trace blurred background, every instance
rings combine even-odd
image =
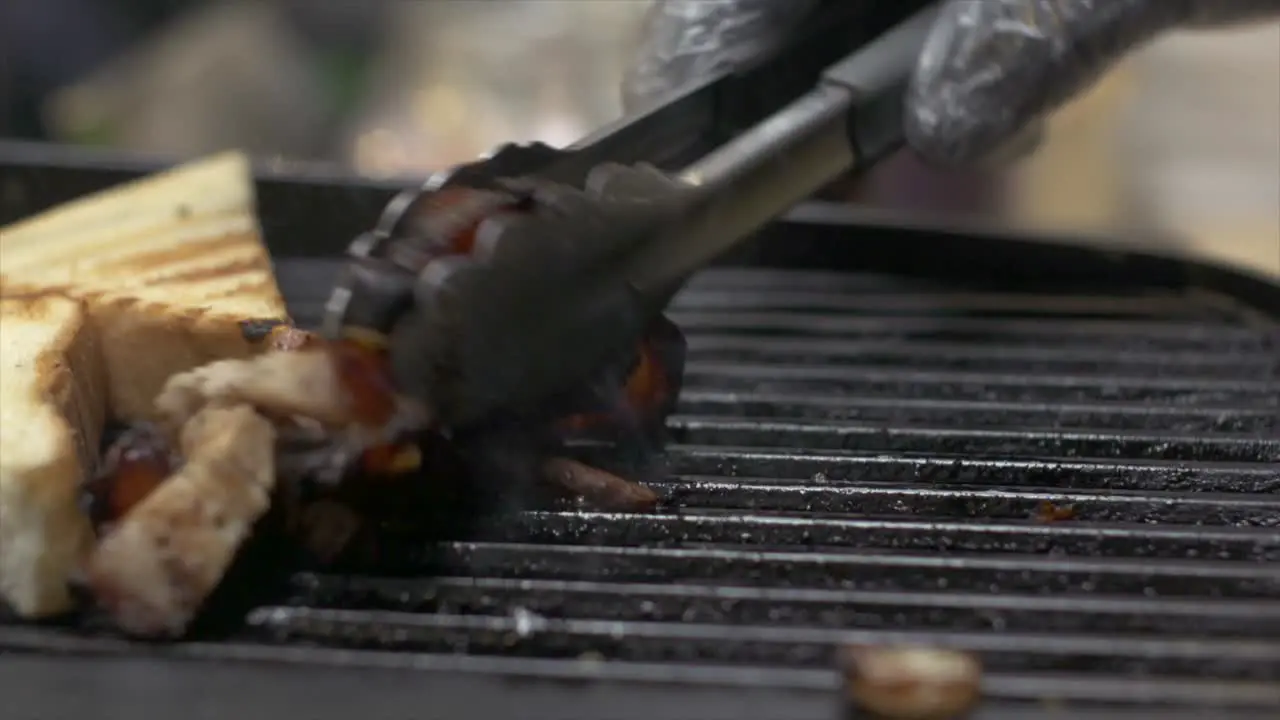
[[[239,146],[261,157],[333,161],[368,175],[414,177],[474,157],[505,141],[537,139],[563,145],[620,115],[619,79],[634,49],[648,0],[1,0],[0,5],[0,136],[57,141],[184,157]],[[872,206],[945,216],[980,216],[1049,230],[1071,230],[1122,238],[1157,238],[1221,260],[1280,275],[1280,26],[1168,38],[1140,53],[1093,92],[1054,118],[1046,146],[1032,158],[1006,170],[951,174],[932,172],[903,156],[863,181],[838,188],[840,198]]]

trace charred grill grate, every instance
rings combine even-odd
[[[1216,706],[1214,717],[1267,717],[1280,707],[1280,329],[1228,304],[1193,295],[1048,295],[921,290],[882,277],[794,271],[732,269],[706,272],[678,300],[671,314],[689,336],[689,362],[680,413],[670,421],[669,476],[652,484],[669,502],[655,515],[533,511],[466,542],[449,543],[432,559],[396,578],[298,575],[287,603],[254,611],[232,642],[175,649],[190,656],[475,669],[566,678],[774,687],[827,698],[834,681],[833,657],[840,643],[919,643],[976,650],[986,661],[987,717],[1037,716],[1046,701],[1080,709],[1082,716],[1144,710],[1172,718],[1174,706]],[[314,320],[318,301],[307,289],[328,287],[314,263],[281,266],[284,287],[296,293],[299,320]],[[1,628],[0,644],[50,647],[48,637]],[[1043,503],[1072,507],[1074,518],[1048,523],[1036,517]],[[830,716],[811,698],[790,707],[793,718]],[[62,638],[64,644],[119,649],[110,642]]]

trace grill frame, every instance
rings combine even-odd
[[[0,692],[22,716],[56,717],[89,706],[134,707],[141,716],[172,717],[176,712],[265,717],[287,710],[312,718],[380,717],[784,718],[833,717],[837,701],[833,671],[802,666],[772,671],[691,665],[562,663],[497,656],[420,655],[234,644],[196,644],[143,649],[113,640],[0,624]],[[1275,516],[1271,501],[1226,502],[1240,492],[1275,495],[1280,478],[1231,462],[1229,443],[1203,442],[1214,450],[1205,493],[1190,498],[1219,511],[1196,537],[1201,551],[1242,553],[1267,564],[1143,559],[1119,546],[1119,558],[1043,557],[1030,575],[1017,556],[992,556],[964,567],[889,541],[853,553],[791,552],[788,568],[804,578],[882,579],[859,591],[813,588],[815,608],[849,603],[904,608],[913,637],[974,634],[961,621],[976,603],[989,610],[993,597],[1026,610],[1010,636],[987,633],[996,647],[1046,617],[1069,647],[1089,616],[1111,619],[1088,637],[1124,633],[1124,614],[1143,612],[1151,633],[1185,627],[1195,616],[1193,606],[1137,597],[1126,603],[1083,600],[1073,608],[1043,587],[1084,581],[1131,594],[1146,587],[1199,589],[1237,598],[1215,606],[1203,632],[1239,638],[1244,618],[1254,618],[1271,643],[1246,644],[1242,655],[1280,653],[1280,614],[1266,603],[1280,597],[1280,569],[1270,543],[1257,554],[1233,537],[1262,537],[1223,526]],[[1206,317],[1200,328],[1166,332],[1137,367],[1177,343],[1231,347],[1251,359],[1280,356],[1280,324],[1260,343],[1243,342],[1244,335],[1280,320],[1280,286],[1246,273],[1153,253],[1097,249],[1078,239],[1025,238],[1006,233],[891,224],[844,207],[805,205],[725,262],[740,267],[858,270],[851,290],[911,317],[910,300],[945,287],[979,294],[995,288],[1023,292],[1131,293],[1137,289],[1164,293]],[[1038,500],[1075,500],[1084,508],[1108,508],[1120,522],[1190,521],[1167,504],[1198,483],[1178,479],[1179,458],[1115,459],[1110,467],[1023,459],[1024,487],[1003,487],[990,459],[949,460],[839,453],[844,447],[819,449],[810,464],[833,477],[797,501],[795,485],[758,483],[754,503],[821,516],[851,496],[873,494],[889,516],[895,499],[876,490],[932,495],[939,508],[965,502],[986,531],[1018,536],[1089,534],[1077,528],[1019,526],[1012,518]],[[393,185],[261,171],[260,207],[269,246],[277,258],[321,259],[340,250],[352,234],[371,225]],[[1224,689],[1190,682],[1171,699],[1169,682],[1080,676],[1050,683],[1040,674],[1004,670],[992,682],[996,701],[977,713],[979,718],[1040,717],[1045,694],[1083,702],[1079,717],[1179,718],[1178,700],[1196,706]],[[0,185],[18,183],[22,193],[0,192],[0,223],[153,169],[75,155],[6,153],[0,148]],[[671,582],[625,608],[641,615],[646,600],[671,617],[670,595],[698,580],[681,569],[700,559],[748,567],[754,560],[731,549],[674,547],[647,554],[622,548],[606,553],[618,581]],[[456,543],[458,561],[476,569],[516,561],[548,569],[533,586],[554,590],[556,567],[581,569],[572,546],[561,542],[503,555],[500,547]],[[856,436],[901,419],[893,389],[863,402],[864,418],[836,420]],[[905,408],[938,423],[954,411],[1005,413],[1014,401],[923,400]],[[676,307],[675,316],[705,317],[750,283],[731,272],[713,277],[702,307]],[[1280,707],[1280,692],[1258,677],[1232,686],[1239,712],[1215,717],[1255,717],[1246,705]],[[641,539],[661,539],[661,522],[699,525],[716,541],[728,528],[696,508],[688,514],[638,522]],[[677,469],[705,477],[726,461],[723,448],[694,448],[674,459]],[[1072,399],[1083,424],[1117,410],[1141,416],[1141,400]],[[283,287],[321,288],[333,265],[281,265]],[[1148,642],[1141,653],[1194,663],[1219,641],[1181,646]],[[1260,420],[1235,434],[1258,436],[1267,449],[1280,444],[1280,425],[1265,423],[1273,405],[1262,403],[1250,411]],[[1193,425],[1191,430],[1134,428],[1133,436],[1153,447],[1215,429]],[[1005,435],[990,442],[1088,443],[1088,433],[1066,430],[1030,438]],[[752,476],[778,476],[766,470],[795,459],[776,449],[755,451]],[[1173,406],[1161,416],[1169,423],[1210,422],[1214,409]],[[317,683],[348,687],[341,678],[359,675],[367,688],[362,697],[315,690]],[[62,696],[48,691],[52,674],[83,678],[83,692]],[[663,491],[714,494],[715,486],[686,479],[657,484]],[[1070,332],[1104,339],[1118,324],[1078,321]],[[304,318],[322,298],[303,291],[290,297]],[[928,593],[926,581],[951,577],[958,595]],[[713,408],[716,395],[733,391],[698,386],[689,391]],[[174,688],[139,703],[137,683]],[[460,582],[450,602],[458,603],[485,590]],[[917,380],[954,369],[898,371],[885,372]],[[892,626],[853,634],[881,639],[901,636]],[[1214,318],[1237,317],[1250,331],[1225,330]],[[577,623],[578,636],[608,637],[607,629]],[[768,593],[747,594],[759,613],[767,613]],[[790,392],[800,406],[813,406],[819,393]],[[1016,592],[998,597],[982,591],[990,583]],[[982,440],[982,432],[958,433],[960,444]],[[1103,492],[1121,472],[1127,479],[1116,493]],[[616,596],[645,588],[601,586]],[[1177,378],[1154,377],[1149,382],[1176,388]],[[714,619],[716,602],[705,599],[702,613]],[[1056,403],[1047,403],[1026,412],[1053,413]],[[1143,698],[1166,701],[1161,708],[1142,707]],[[1152,329],[1140,313],[1129,326]],[[685,415],[675,422],[696,428],[696,418]],[[982,317],[960,322],[982,330]],[[866,520],[856,527],[868,532],[878,520]],[[1058,717],[1076,717],[1070,703]],[[556,522],[582,523],[563,513]],[[397,613],[388,620],[416,623]],[[1035,337],[1035,320],[1022,329]],[[1054,652],[1051,633],[1042,640]]]

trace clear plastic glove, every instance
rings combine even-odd
[[[640,45],[622,88],[624,107],[630,110],[685,85],[740,65],[771,51],[802,23],[806,16],[819,6],[820,0],[653,0],[642,31]]]
[[[1162,33],[1180,28],[1212,26],[1280,17],[1280,0],[947,0],[923,52],[908,95],[906,133],[909,144],[928,161],[955,166],[984,159],[1015,138],[1042,117],[1083,92],[1130,51]],[[656,0],[639,58],[623,89],[626,102],[634,104],[770,50],[798,25],[804,15],[818,5],[817,0]]]
[[[925,47],[908,96],[906,133],[910,146],[930,161],[949,164],[971,162],[995,151],[1033,122],[1085,91],[1132,49],[1167,31],[1280,16],[1280,0],[951,0],[945,5]]]

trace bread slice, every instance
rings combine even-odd
[[[287,313],[261,239],[249,161],[240,153],[224,153],[74,201],[0,230],[0,294],[56,291],[86,300],[101,339],[107,376],[110,415],[126,421],[150,418],[153,399],[169,376],[218,359],[243,356],[257,349],[242,337],[238,323],[244,320],[285,320]]]
[[[0,299],[0,598],[23,617],[43,617],[69,610],[68,578],[86,554],[92,534],[86,517],[79,509],[78,496],[81,480],[96,463],[105,411],[105,380],[97,338],[82,302],[64,297],[49,295]]]

